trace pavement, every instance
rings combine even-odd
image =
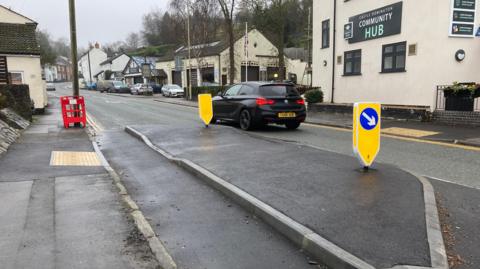
[[[435,141],[439,141],[466,145],[471,146],[480,147],[480,127],[451,126],[438,124],[430,122],[409,121],[389,119],[382,119],[382,134],[389,135]],[[352,128],[352,115],[332,113],[309,112],[307,118],[306,123],[350,129]],[[159,102],[194,107],[198,107],[197,103],[192,101],[188,101],[182,98],[169,98],[158,96],[153,100]]]
[[[217,126],[208,129],[183,126],[132,126],[151,139],[155,145],[176,157],[188,159],[243,190],[309,228],[324,238],[376,268],[390,268],[400,264],[429,267],[431,263],[426,225],[424,200],[422,184],[416,177],[391,165],[378,164],[369,173],[364,173],[355,158],[296,144],[291,144],[273,140],[260,139],[229,127]]]
[[[325,268],[321,263],[304,252],[264,222],[245,210],[229,198],[214,190],[194,176],[178,167],[123,131],[111,130],[102,133],[98,138],[99,147],[114,169],[119,173],[131,197],[135,201],[174,260],[179,268],[207,268],[211,269],[236,268]],[[117,147],[120,140],[123,147]]]
[[[72,129],[66,130],[61,127],[61,116],[57,99],[52,97],[46,115],[36,116],[30,128],[26,130],[18,141],[10,147],[9,151],[0,158],[0,195],[2,199],[0,210],[0,262],[2,268],[155,268],[157,263],[144,239],[138,233],[133,222],[120,202],[118,193],[105,169],[99,164],[91,142],[84,129]],[[58,153],[54,158],[53,151]]]

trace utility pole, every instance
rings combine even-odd
[[[188,46],[188,65],[189,71],[187,72],[188,88],[188,99],[191,100],[193,99],[192,94],[192,83],[191,79],[192,75],[191,60],[191,48],[190,29],[190,1],[188,1],[187,4],[187,32],[188,38],[187,36],[188,42],[187,40]]]
[[[72,66],[73,78],[73,96],[79,96],[79,84],[78,71],[77,48],[77,39],[76,28],[75,5],[75,0],[69,0],[69,7],[70,25],[70,29],[71,51]]]
[[[248,65],[249,67],[248,60],[248,42],[249,44],[248,35],[248,22],[246,22],[245,27],[245,49],[245,81],[248,82]]]

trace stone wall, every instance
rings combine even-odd
[[[30,121],[32,117],[32,110],[31,101],[29,93],[29,89],[27,85],[0,85],[0,155],[6,152],[11,144],[12,144],[19,138],[21,131],[25,129],[30,125]]]
[[[429,112],[427,107],[410,107],[404,106],[382,105],[382,118],[389,118],[406,120],[423,121],[431,121],[431,113]],[[311,112],[329,113],[348,114],[350,115],[353,114],[353,104],[340,104],[320,103],[315,104],[308,104],[308,111]]]
[[[19,115],[26,119],[30,121],[32,118],[32,102],[30,97],[28,85],[0,85],[0,109],[9,108],[11,109]]]
[[[436,111],[433,115],[433,120],[436,122],[451,125],[460,125],[467,126],[480,127],[480,112],[474,112],[454,111]]]

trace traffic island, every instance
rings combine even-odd
[[[125,129],[164,156],[197,176],[264,220],[299,246],[334,268],[401,268],[406,266],[447,268],[446,256],[441,235],[433,189],[428,181],[390,165],[377,164],[367,173],[362,170],[355,158],[302,145],[260,138],[227,126],[214,126],[207,128],[184,126],[174,128],[169,126],[133,126]]]

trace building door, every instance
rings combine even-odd
[[[191,71],[192,75],[190,79],[190,70],[187,70],[187,87],[191,86],[190,85],[190,81],[192,83],[192,87],[197,87],[198,85],[198,76],[197,69],[192,69]]]
[[[279,67],[267,67],[267,79],[268,81],[273,80],[278,80],[276,79],[280,78],[280,71],[281,71]],[[286,72],[286,68],[284,68],[283,71],[283,76],[285,79]],[[278,77],[275,77],[276,76]]]
[[[0,56],[0,84],[8,84],[9,82],[8,75],[7,60],[6,56]]]
[[[247,70],[248,76],[248,81],[259,81],[260,79],[260,68],[257,66],[248,66],[248,72]],[[245,70],[246,66],[242,66],[241,69],[241,81],[244,82],[245,80]]]
[[[172,84],[179,85],[177,86],[183,87],[182,80],[182,72],[180,71],[172,71]]]
[[[222,75],[221,84],[222,86],[227,85],[227,75]]]

